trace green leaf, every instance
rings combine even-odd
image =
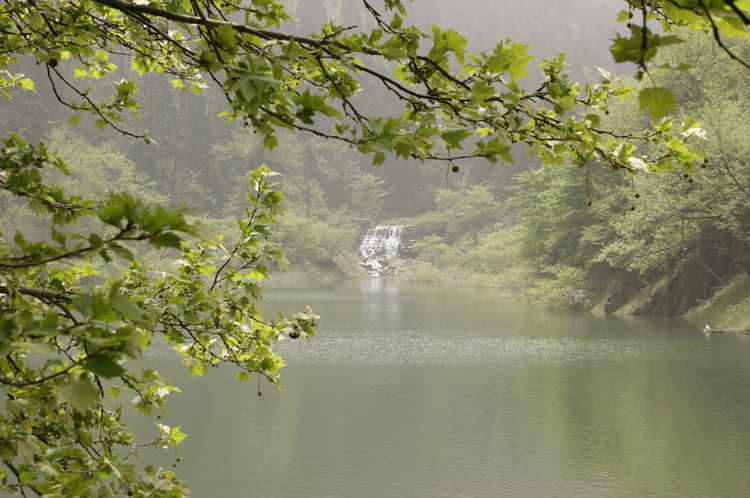
[[[589,122],[591,127],[595,128],[599,127],[600,123],[600,119],[599,115],[593,114],[589,114],[585,116],[585,120]]]
[[[169,437],[172,444],[174,445],[178,444],[188,436],[180,430],[180,426],[176,427],[170,428],[169,433]]]
[[[53,311],[48,311],[40,323],[40,331],[45,332],[51,333],[56,331],[58,326],[58,322],[59,316],[57,312]]]
[[[73,476],[73,478],[68,481],[68,485],[66,491],[71,496],[85,496],[84,491],[91,487],[97,483],[96,477],[92,476],[85,477],[83,476]]]
[[[619,63],[626,62],[639,62],[641,59],[648,60],[653,57],[654,49],[649,50],[647,54],[642,53],[643,48],[641,32],[642,30],[639,28],[634,30],[631,37],[625,38],[618,34],[610,47],[610,52],[615,62]]]
[[[489,98],[493,97],[495,93],[495,89],[482,80],[478,80],[472,87],[471,90],[472,94],[471,101],[472,104],[480,104]]]
[[[626,10],[621,10],[617,15],[615,21],[618,22],[625,22],[629,20],[630,18],[630,13]]]
[[[236,39],[237,31],[229,25],[222,25],[214,30],[215,35],[218,42],[222,47],[231,53],[236,53],[237,47],[237,43]]]
[[[35,89],[34,82],[30,79],[26,78],[22,78],[24,79],[19,80],[19,84],[23,91],[35,91]]]
[[[178,249],[180,248],[180,243],[182,239],[179,236],[172,232],[167,232],[153,236],[149,239],[149,243],[158,249],[159,248],[168,247]]]
[[[15,331],[17,327],[17,321],[13,317],[9,316],[2,316],[0,319],[0,341],[5,341],[10,340]]]
[[[723,34],[729,37],[737,37],[746,39],[748,38],[747,27],[744,22],[743,19],[730,17],[721,17],[716,20],[716,26]]]
[[[86,315],[90,314],[93,300],[91,294],[85,293],[80,294],[72,299],[71,303],[74,309],[80,312],[81,314]]]
[[[264,148],[269,149],[267,150],[271,151],[278,147],[278,141],[276,137],[272,135],[269,135],[264,138],[263,143]]]
[[[15,445],[15,452],[22,460],[28,464],[32,464],[34,462],[35,458],[40,456],[40,451],[38,446],[34,443],[34,439],[30,436],[23,439],[16,440]]]
[[[180,443],[188,435],[180,431],[180,426],[175,427],[171,427],[157,422],[157,426],[163,437],[168,440],[168,446],[173,447]]]
[[[205,364],[201,363],[192,363],[189,367],[189,372],[191,377],[196,376],[202,376],[208,372],[208,368]]]
[[[563,110],[567,111],[571,111],[576,105],[575,98],[573,95],[568,95],[559,97],[557,101],[560,106]]]
[[[215,241],[219,240],[219,236],[216,231],[212,226],[202,220],[198,220],[193,223],[192,228],[192,233],[196,236],[205,241]]]
[[[465,127],[457,124],[448,124],[440,134],[447,144],[454,148],[461,148],[461,142],[466,138],[472,135],[472,132]]]
[[[84,362],[83,367],[84,369],[102,377],[109,378],[116,377],[125,372],[125,369],[116,362],[113,357],[103,354],[99,354],[88,359]]]
[[[432,26],[433,41],[433,45],[427,57],[439,64],[443,63],[448,52],[453,52],[457,62],[463,65],[466,44],[466,40],[455,31],[451,29],[441,31],[437,26]]]
[[[380,49],[382,54],[385,59],[395,60],[405,58],[407,54],[405,46],[403,40],[395,36],[394,36],[383,44]]]
[[[130,261],[134,261],[134,257],[131,251],[127,248],[119,244],[115,243],[109,243],[109,249],[116,254],[124,259]]]
[[[112,298],[113,308],[122,314],[126,318],[137,321],[143,318],[143,313],[139,306],[125,297],[117,295]]]
[[[297,112],[297,117],[303,122],[307,124],[314,124],[312,116],[319,112],[332,117],[340,119],[342,114],[336,109],[326,104],[326,100],[323,96],[310,93],[307,89],[302,93],[294,98],[295,103],[300,107]]]
[[[519,79],[524,77],[529,74],[526,69],[533,57],[527,54],[528,45],[514,43],[508,46],[497,45],[492,55],[487,61],[487,67],[491,72],[500,74],[506,72],[514,79]]]
[[[505,163],[515,163],[511,154],[511,146],[502,142],[499,138],[495,137],[490,140],[486,145],[486,150],[493,154],[499,155]]]
[[[61,384],[57,391],[57,398],[60,403],[67,403],[73,408],[81,412],[94,405],[99,400],[99,393],[95,386],[87,379],[81,379]]]
[[[534,58],[525,52],[529,46],[517,43],[513,43],[509,48],[512,55],[510,67],[508,68],[508,72],[512,78],[517,80],[523,78],[530,73],[526,70],[529,62]]]
[[[676,103],[674,95],[670,89],[659,87],[641,89],[639,96],[639,106],[641,111],[648,110],[651,115],[653,121],[657,121],[663,117],[667,110],[674,112]]]

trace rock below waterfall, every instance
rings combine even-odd
[[[396,276],[402,273],[409,266],[413,264],[411,261],[397,258],[389,258],[391,259],[373,260],[360,264],[366,268],[367,268],[369,275],[378,277],[381,276]]]

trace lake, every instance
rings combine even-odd
[[[485,290],[407,285],[399,280],[372,278],[323,287],[267,290],[263,309],[292,313],[309,304],[321,317],[318,335],[310,341],[284,341],[278,346],[288,366],[283,369],[281,391],[264,381],[258,398],[256,380],[238,385],[229,369],[188,381],[178,362],[168,360],[163,349],[148,353],[160,371],[182,387],[184,393],[170,397],[165,424],[180,425],[189,436],[176,452],[182,458],[176,470],[190,481],[193,496],[322,497],[670,496],[748,496],[750,488],[750,342],[747,337],[717,334],[707,339],[700,328],[678,319],[630,319],[536,310],[497,297]],[[161,463],[171,464],[173,456],[167,451],[161,453]]]

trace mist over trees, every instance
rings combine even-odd
[[[141,361],[153,341],[167,342],[194,376],[224,364],[236,368],[238,379],[262,378],[277,384],[283,362],[273,350],[276,340],[312,337],[317,317],[311,309],[271,321],[260,316],[256,305],[269,272],[288,266],[340,275],[356,274],[355,243],[361,228],[380,221],[407,224],[420,238],[413,246],[420,262],[410,277],[427,281],[453,280],[496,287],[544,306],[590,308],[600,299],[609,312],[629,304],[638,312],[677,313],[731,285],[748,285],[747,150],[747,2],[715,2],[703,13],[702,2],[496,2],[402,2],[289,1],[254,0],[242,6],[217,2],[140,2],[93,0],[67,3],[8,0],[0,8],[0,93],[3,97],[0,162],[0,385],[6,404],[0,419],[1,485],[6,491],[44,495],[184,494],[187,485],[173,471],[148,466],[142,473],[129,457],[143,446],[174,448],[186,435],[158,421],[168,395],[178,389]],[[132,434],[121,418],[123,399],[135,398],[135,410],[155,419],[155,434]],[[691,37],[675,28],[706,32]]]

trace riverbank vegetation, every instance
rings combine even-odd
[[[695,35],[688,43],[662,51],[661,62],[689,60],[695,69],[685,73],[653,69],[651,77],[672,90],[680,102],[673,119],[679,123],[701,115],[701,127],[684,132],[700,135],[706,159],[695,173],[669,172],[663,174],[625,176],[603,167],[536,167],[524,163],[508,167],[516,172],[503,179],[488,177],[480,166],[446,176],[444,171],[422,167],[420,182],[412,185],[408,197],[397,189],[403,189],[404,179],[390,177],[387,171],[357,172],[375,178],[369,221],[407,225],[414,242],[410,249],[418,264],[401,277],[422,282],[443,282],[490,287],[538,306],[590,310],[609,313],[682,315],[719,324],[724,330],[750,330],[736,315],[745,295],[732,289],[742,288],[748,265],[750,222],[747,211],[750,182],[750,141],[750,120],[744,110],[750,104],[746,70],[721,51],[713,50],[711,36]],[[650,118],[628,100],[613,104],[600,118],[602,123],[627,133],[642,126]],[[341,238],[341,255],[352,261],[360,213],[348,211],[346,204],[337,205],[339,223],[349,224],[349,238]],[[328,219],[295,214],[289,221],[311,227]],[[331,206],[326,205],[327,189],[321,186],[317,201],[317,213],[331,213]],[[300,263],[319,268],[324,257],[298,253]],[[423,212],[413,216],[393,216],[413,205],[423,206]],[[743,56],[750,54],[747,42],[736,42],[731,49]],[[293,255],[300,244],[285,240]],[[351,266],[340,275],[351,275]]]
[[[139,149],[117,138],[102,143],[52,123],[46,134],[48,145],[66,161],[77,160],[76,173],[54,177],[68,193],[104,195],[108,190],[138,192],[150,202],[190,202],[200,219],[232,237],[235,216],[242,213],[245,198],[241,183],[233,181],[251,167],[248,157],[273,169],[286,199],[286,212],[270,236],[283,247],[290,271],[276,275],[276,280],[328,280],[362,275],[355,248],[363,230],[372,224],[389,222],[408,225],[413,243],[411,256],[417,263],[402,277],[423,282],[447,282],[488,287],[540,306],[645,314],[690,314],[702,320],[696,307],[746,273],[748,234],[747,200],[750,183],[749,146],[750,126],[745,111],[750,95],[745,83],[746,70],[713,46],[709,35],[695,35],[686,44],[662,50],[662,60],[689,60],[696,68],[686,73],[653,69],[652,78],[673,90],[679,103],[673,120],[677,123],[701,115],[701,129],[695,129],[708,162],[686,178],[682,172],[629,176],[600,166],[540,167],[527,158],[501,168],[478,163],[463,166],[458,172],[446,171],[445,165],[421,164],[408,171],[393,163],[375,168],[343,144],[284,132],[278,135],[278,149],[271,152],[263,147],[263,138],[237,129],[214,140],[210,147],[190,152],[202,158],[193,171],[173,167],[174,158],[166,154],[144,169]],[[648,123],[648,114],[630,100],[612,103],[600,117],[602,124],[630,134]],[[19,204],[9,204],[0,217],[2,227],[26,226],[32,236],[41,239],[44,229],[31,212]],[[210,98],[194,107],[188,101],[172,100],[173,112],[199,115],[212,104]],[[735,42],[731,48],[743,56],[749,52],[747,43]],[[179,146],[190,147],[189,135]],[[156,95],[166,90],[154,84]],[[625,81],[637,90],[638,81]],[[160,258],[158,251],[146,257]]]
[[[698,320],[717,317],[695,308],[722,290],[725,306],[739,305],[745,296],[726,290],[743,286],[747,271],[750,228],[747,209],[750,180],[750,141],[750,120],[745,110],[750,103],[745,69],[734,64],[725,54],[712,50],[707,37],[695,37],[687,44],[661,52],[665,60],[690,60],[697,68],[689,73],[653,72],[653,78],[674,91],[680,103],[675,116],[676,121],[700,115],[706,161],[694,175],[667,174],[625,177],[600,168],[536,168],[519,174],[504,207],[515,219],[499,226],[497,220],[467,230],[461,237],[446,235],[424,239],[416,248],[429,269],[417,273],[416,278],[444,273],[467,282],[488,282],[539,305],[630,313],[681,315],[692,309],[691,316]],[[647,119],[628,101],[613,106],[601,120],[626,131],[639,124],[637,119]],[[430,226],[431,215],[413,220],[415,226]],[[733,47],[738,53],[748,54],[749,45],[743,42]],[[736,321],[732,329],[744,329]],[[733,295],[740,300],[729,305]]]
[[[745,296],[735,289],[744,288],[750,230],[748,214],[750,123],[744,110],[750,103],[750,93],[746,83],[747,71],[724,52],[716,50],[709,35],[696,35],[686,44],[662,50],[660,64],[689,61],[695,68],[685,73],[652,69],[651,78],[674,91],[679,103],[673,120],[680,123],[701,115],[701,127],[685,133],[700,134],[706,159],[696,173],[669,172],[653,176],[624,176],[604,168],[541,168],[523,164],[512,167],[514,177],[498,179],[477,168],[440,180],[442,172],[423,168],[424,183],[411,190],[410,202],[430,207],[425,213],[409,217],[389,217],[393,223],[408,225],[416,241],[411,249],[419,263],[404,277],[423,282],[449,282],[490,287],[540,306],[592,310],[609,313],[686,315],[698,322],[708,320],[727,330],[749,330],[737,316]],[[614,104],[600,117],[603,123],[627,133],[642,126],[649,116],[628,100]],[[399,211],[400,193],[383,195],[386,207]],[[748,42],[736,41],[731,49],[742,57],[750,55]],[[394,189],[392,180],[380,172],[384,190]],[[384,213],[382,207],[371,212]]]
[[[747,2],[714,2],[704,13],[689,2],[623,2],[622,32],[605,45],[634,78],[624,81],[608,69],[576,68],[576,83],[563,54],[545,53],[534,61],[525,44],[476,34],[468,41],[455,30],[409,25],[403,1],[386,0],[384,4],[329,2],[316,10],[311,3],[254,0],[247,3],[90,0],[59,2],[12,0],[0,6],[0,96],[11,98],[0,115],[0,390],[6,402],[0,418],[0,489],[46,496],[184,495],[187,485],[166,467],[138,468],[131,457],[145,447],[174,448],[186,435],[159,420],[167,396],[178,389],[149,366],[144,352],[156,341],[168,343],[193,376],[223,365],[234,367],[240,380],[264,379],[277,384],[283,362],[273,350],[276,340],[312,337],[317,317],[312,310],[264,321],[256,306],[268,274],[289,264],[316,277],[357,275],[356,242],[364,227],[389,220],[409,226],[413,256],[420,262],[409,278],[493,286],[543,306],[677,315],[714,296],[743,307],[748,247],[748,127],[747,47]],[[131,434],[121,414],[129,399],[142,415],[154,418],[154,434]],[[335,20],[346,13],[362,22],[356,30]],[[308,25],[322,11],[334,20]],[[692,38],[677,28],[707,32]],[[486,43],[471,54],[468,43]],[[659,20],[663,32],[648,27]]]

